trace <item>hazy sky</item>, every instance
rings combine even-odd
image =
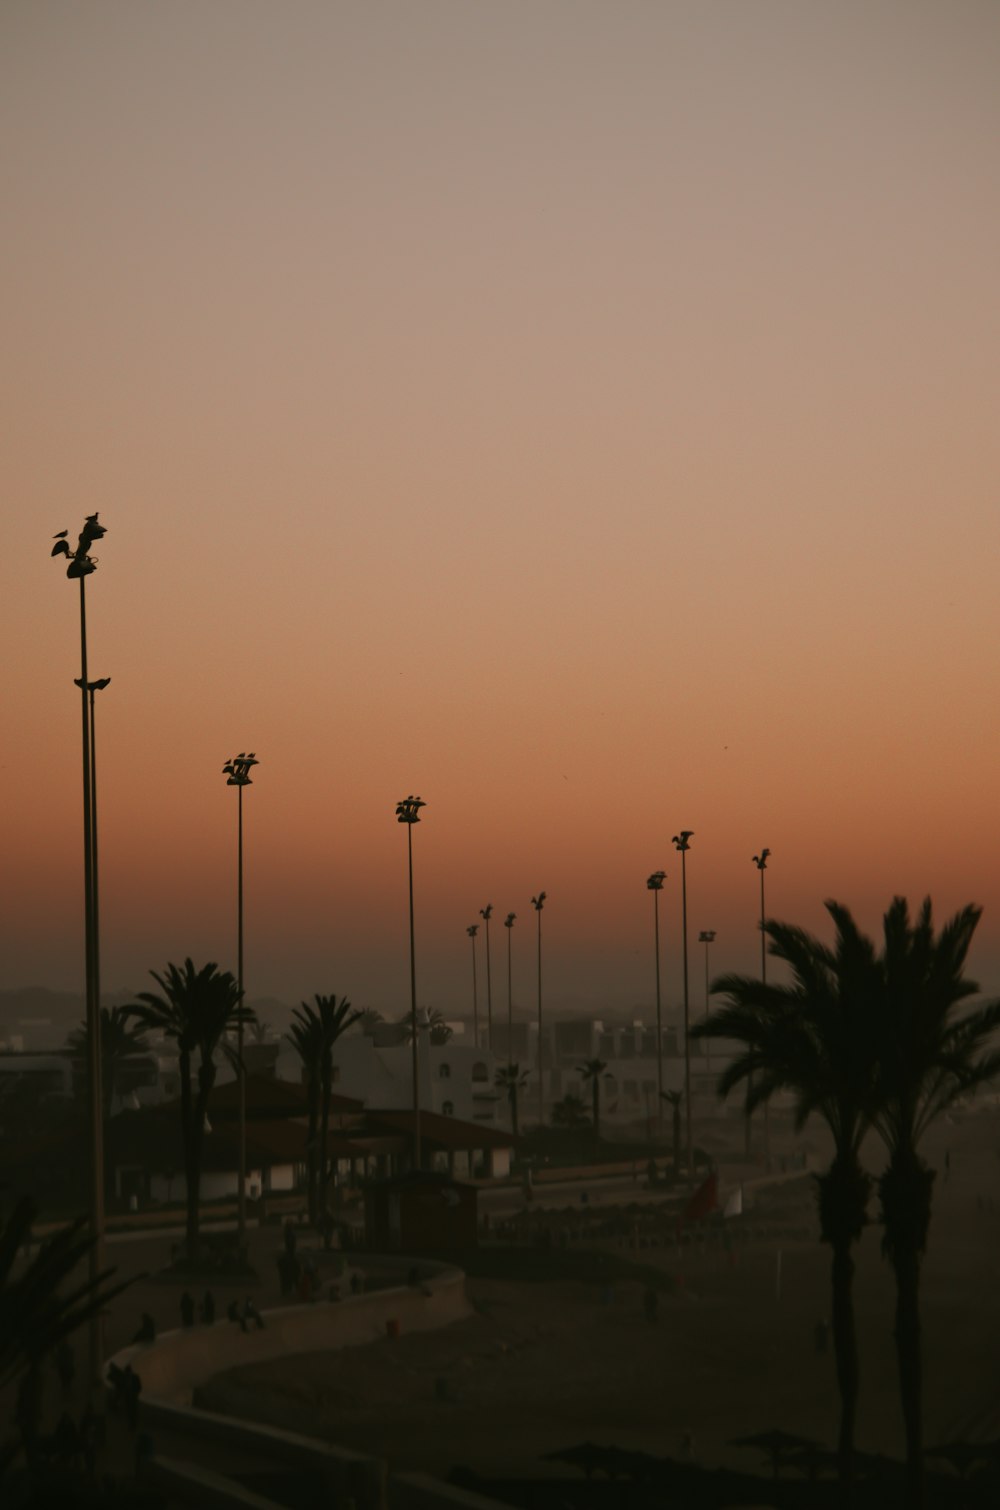
[[[4,472],[2,984],[82,987],[82,845],[77,591],[48,546],[96,508],[108,529],[88,591],[92,675],[111,675],[98,715],[104,985],[143,989],[147,970],[188,954],[235,968],[236,795],[220,773],[227,756],[252,748],[262,761],[247,800],[247,989],[293,1000],[324,990],[399,1012],[408,1002],[405,834],[393,805],[411,791],[429,803],[415,837],[419,999],[449,1012],[471,1004],[470,924],[485,903],[514,912],[514,997],[526,1012],[535,1004],[533,892],[544,887],[546,992],[596,1009],[653,1002],[651,870],[669,872],[662,900],[667,995],[679,995],[680,867],[670,835],[687,827],[690,930],[718,929],[713,966],[756,967],[757,850],[769,845],[768,911],[819,929],[832,894],[873,927],[894,892],[933,897],[942,917],[970,899],[987,907],[970,969],[1000,990],[997,757],[1000,174],[1000,6],[983,3],[712,0],[211,0],[5,0],[0,12]],[[494,993],[506,1000],[505,932],[493,925]]]

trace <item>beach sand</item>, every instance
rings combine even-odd
[[[476,1315],[435,1333],[407,1335],[333,1353],[301,1356],[230,1371],[210,1384],[205,1404],[297,1428],[387,1459],[393,1468],[418,1468],[441,1475],[460,1463],[484,1473],[538,1473],[540,1455],[588,1441],[672,1456],[683,1456],[686,1437],[697,1462],[746,1468],[759,1466],[753,1452],[730,1446],[731,1438],[779,1426],[830,1447],[836,1443],[838,1403],[832,1350],[817,1352],[815,1324],[830,1313],[830,1251],[819,1243],[811,1181],[802,1180],[764,1196],[747,1218],[753,1234],[737,1245],[735,1262],[714,1242],[705,1249],[644,1248],[631,1256],[662,1268],[683,1286],[661,1295],[655,1323],[645,1318],[641,1284],[616,1284],[610,1296],[595,1285],[468,1280]],[[1000,1248],[1000,1116],[985,1110],[939,1126],[923,1152],[939,1171],[923,1285],[926,1444],[964,1436],[980,1439],[1000,1435],[1000,1286],[996,1281],[996,1255]],[[856,1301],[861,1367],[857,1443],[866,1450],[901,1457],[903,1442],[892,1334],[895,1293],[890,1268],[881,1255],[874,1197],[872,1222],[857,1249]],[[879,1169],[881,1150],[874,1142],[865,1151],[873,1173]]]

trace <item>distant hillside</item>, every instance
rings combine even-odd
[[[56,991],[43,987],[30,986],[0,991],[0,1039],[21,1038],[26,1050],[42,1050],[64,1046],[67,1037],[85,1018],[85,1003],[83,993]],[[268,1023],[276,1035],[287,1030],[292,1009],[274,998],[252,998],[249,1004],[260,1020]],[[101,992],[102,1006],[125,1005],[136,999],[134,991]]]

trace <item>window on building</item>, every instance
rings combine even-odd
[[[450,1069],[450,1065],[446,1063],[441,1063],[438,1070],[439,1078],[444,1079],[450,1078],[451,1071]]]
[[[472,1072],[472,1081],[488,1081],[488,1069],[485,1062],[477,1062],[473,1065]]]
[[[454,1104],[450,1101],[445,1101],[442,1106],[442,1114],[445,1116],[454,1116]]]

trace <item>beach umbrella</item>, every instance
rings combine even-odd
[[[730,1439],[729,1445],[740,1447],[755,1448],[771,1457],[774,1478],[778,1477],[779,1464],[783,1454],[810,1449],[818,1450],[818,1445],[810,1439],[775,1428],[735,1439]]]

